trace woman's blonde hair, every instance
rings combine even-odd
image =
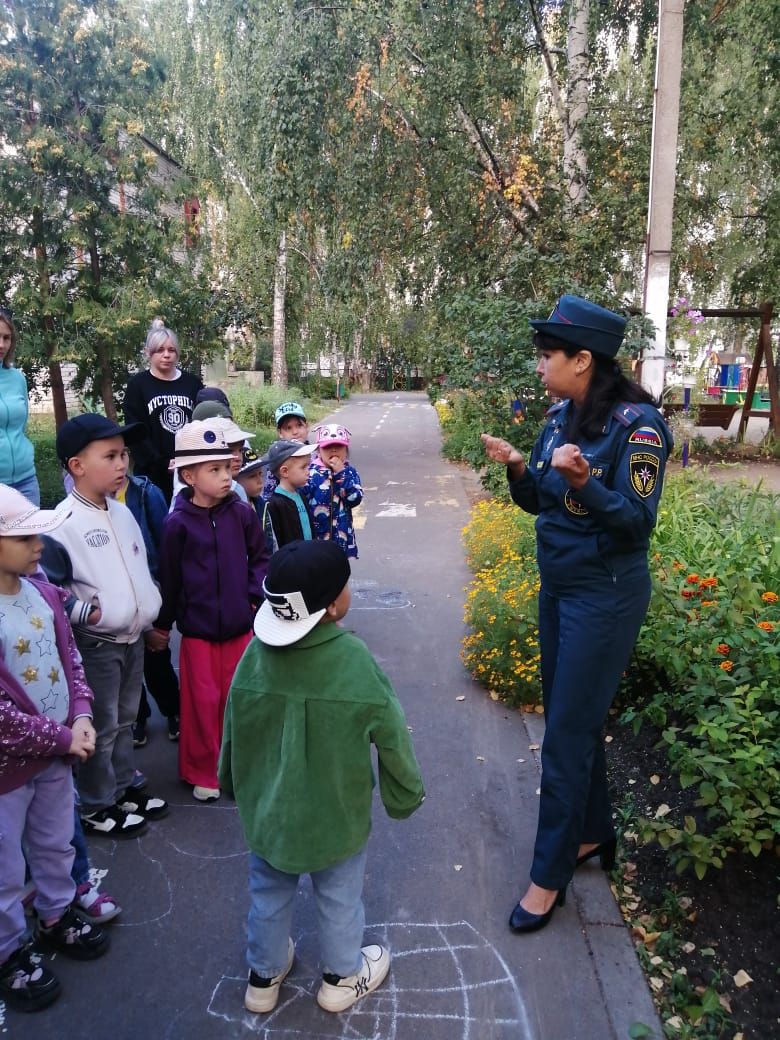
[[[13,363],[17,340],[17,335],[15,326],[9,310],[0,306],[0,321],[8,326],[11,334],[11,345],[3,359],[3,367],[8,368],[12,367]]]
[[[146,337],[144,349],[146,357],[149,358],[163,348],[166,342],[170,342],[176,350],[177,355],[180,353],[179,342],[175,333],[170,329],[165,326],[163,319],[158,317],[153,320]]]

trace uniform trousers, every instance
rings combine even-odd
[[[640,561],[627,561],[620,570],[588,584],[545,583],[543,574],[539,602],[539,627],[545,723],[539,817],[531,875],[532,882],[547,889],[563,889],[573,877],[579,843],[598,843],[611,839],[613,831],[602,729],[649,605],[651,587],[645,555]]]
[[[180,777],[189,784],[215,789],[219,787],[217,776],[217,765],[222,739],[225,707],[230,686],[236,667],[251,637],[251,632],[223,642],[213,642],[186,636],[182,638],[179,661],[180,673],[180,710],[179,769]]]
[[[6,960],[23,944],[26,928],[22,899],[27,864],[36,890],[34,904],[39,917],[45,920],[58,919],[72,902],[76,886],[70,875],[75,851],[72,845],[74,801],[72,767],[62,758],[54,758],[48,767],[21,786],[0,796],[0,963]]]

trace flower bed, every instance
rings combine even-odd
[[[656,727],[670,765],[682,787],[692,789],[691,805],[678,815],[659,806],[655,817],[641,821],[643,838],[655,838],[670,852],[679,872],[691,865],[699,877],[736,849],[756,855],[777,843],[780,827],[780,515],[777,499],[754,490],[712,484],[700,476],[683,473],[669,477],[652,546],[653,598],[628,677],[625,718],[637,729],[644,723]],[[533,519],[513,506],[495,501],[478,502],[464,535],[474,579],[467,590],[465,616],[471,630],[463,642],[463,660],[473,675],[495,695],[517,707],[541,700],[536,603],[538,580],[534,551]]]

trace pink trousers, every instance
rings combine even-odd
[[[252,636],[248,633],[220,643],[189,637],[182,637],[180,655],[180,690],[181,696],[179,754],[179,772],[182,779],[189,784],[212,788],[218,788],[217,766],[222,737],[225,707],[231,681],[237,665]]]

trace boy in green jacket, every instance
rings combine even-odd
[[[236,670],[227,703],[218,776],[221,790],[235,798],[251,855],[247,958],[250,970],[244,1005],[252,1012],[270,1012],[276,1005],[281,984],[295,960],[290,927],[299,874],[309,873],[313,884],[324,972],[316,1000],[326,1011],[341,1012],[381,984],[390,969],[390,952],[378,945],[361,946],[365,922],[362,892],[374,781],[370,745],[377,746],[380,796],[390,817],[405,819],[421,805],[425,794],[403,711],[388,680],[362,641],[335,623],[345,616],[350,606],[349,562],[333,541],[298,541],[283,546],[272,557],[264,584],[265,600],[255,618],[255,634]]]

